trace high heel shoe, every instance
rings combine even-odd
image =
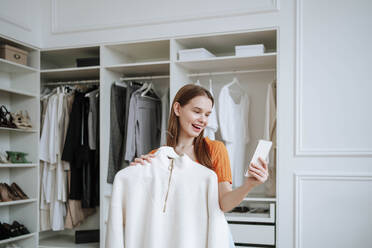
[[[7,192],[8,198],[10,198],[12,200],[19,200],[23,199],[18,195],[18,193],[13,191],[10,186],[6,183],[1,184],[3,185],[3,189],[5,187]]]
[[[21,196],[21,199],[27,199],[29,198],[16,183],[13,182],[10,187],[12,190],[12,191],[17,193],[20,198]]]
[[[0,183],[0,193],[2,201],[5,202],[12,201],[12,200],[11,196],[10,196],[8,191],[6,187],[3,183]]]
[[[0,127],[13,128],[17,128],[17,126],[12,122],[14,121],[12,115],[7,109],[5,106],[6,105],[1,105],[0,110]]]

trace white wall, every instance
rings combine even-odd
[[[215,1],[199,1],[195,0],[183,1],[162,0],[158,1],[131,0],[126,1],[108,0],[104,1],[98,0],[82,0],[78,1],[66,0],[42,0],[45,14],[43,21],[46,25],[43,34],[43,47],[60,47],[104,42],[133,41],[186,35],[203,33],[220,32],[243,29],[248,29],[265,26],[272,26],[276,23],[278,4],[275,0],[238,0],[233,3],[221,0]]]
[[[41,32],[41,23],[42,19],[41,17],[42,11],[41,0],[0,0],[0,34],[5,37],[14,39],[28,44],[37,47],[41,47],[41,41],[42,37]]]

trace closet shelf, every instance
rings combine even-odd
[[[38,200],[34,198],[34,199],[17,200],[13,201],[5,202],[0,202],[0,207],[7,206],[17,205],[29,203],[35,202]]]
[[[37,133],[38,131],[39,130],[31,129],[24,129],[10,128],[0,127],[0,132],[1,130],[8,131],[18,132],[33,133]]]
[[[78,244],[75,244],[74,240],[74,236],[70,235],[58,235],[54,236],[42,239],[39,242],[39,248],[99,248],[99,243]]]
[[[90,79],[95,79],[99,78],[99,76],[100,66],[92,66],[88,67],[77,67],[73,68],[53,69],[42,70],[40,71],[41,75],[41,79],[54,81],[59,80],[69,80]]]
[[[262,214],[254,213],[227,213],[225,214],[227,222],[228,221],[231,221],[248,222],[270,223],[274,223],[275,221],[275,219],[271,217],[269,213]]]
[[[35,163],[20,163],[14,164],[16,163],[12,163],[8,164],[0,164],[0,168],[28,168],[37,167],[37,164]]]
[[[126,76],[144,76],[151,75],[155,76],[160,75],[168,75],[170,70],[169,68],[170,66],[170,61],[158,61],[156,62],[151,62],[133,63],[121,64],[117,65],[105,66],[105,69],[116,72],[120,72]]]
[[[243,201],[247,201],[262,202],[276,202],[276,198],[274,197],[257,196],[248,196],[244,198]]]
[[[276,68],[276,57],[277,53],[267,53],[262,55],[241,57],[235,56],[216,57],[205,59],[200,60],[180,61],[181,60],[176,61],[176,64],[184,68],[189,70],[189,72],[214,72],[229,71],[248,70],[252,70],[271,69]]]
[[[25,73],[36,72],[40,71],[38,69],[23,65],[0,58],[0,72],[15,73]]]
[[[28,97],[38,97],[37,94],[35,94],[22,90],[12,89],[10,88],[0,87],[0,91],[3,92],[13,94],[15,94]]]
[[[7,239],[3,240],[0,240],[0,245],[12,242],[21,240],[26,239],[32,237],[36,235],[36,233],[31,233],[29,234],[23,235],[12,238]]]

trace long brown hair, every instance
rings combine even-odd
[[[187,84],[180,89],[179,90],[173,100],[170,114],[168,122],[167,147],[168,146],[175,148],[178,142],[180,127],[178,116],[175,113],[173,108],[175,103],[178,102],[181,107],[187,104],[192,98],[199,96],[205,96],[209,98],[212,102],[212,106],[214,105],[214,101],[213,97],[209,91],[200,86],[191,84]],[[204,130],[194,139],[194,151],[198,162],[207,167],[214,170],[208,146],[203,138]]]

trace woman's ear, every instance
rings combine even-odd
[[[176,116],[178,117],[180,114],[180,107],[181,107],[179,103],[180,102],[175,102],[173,106],[173,110]]]

